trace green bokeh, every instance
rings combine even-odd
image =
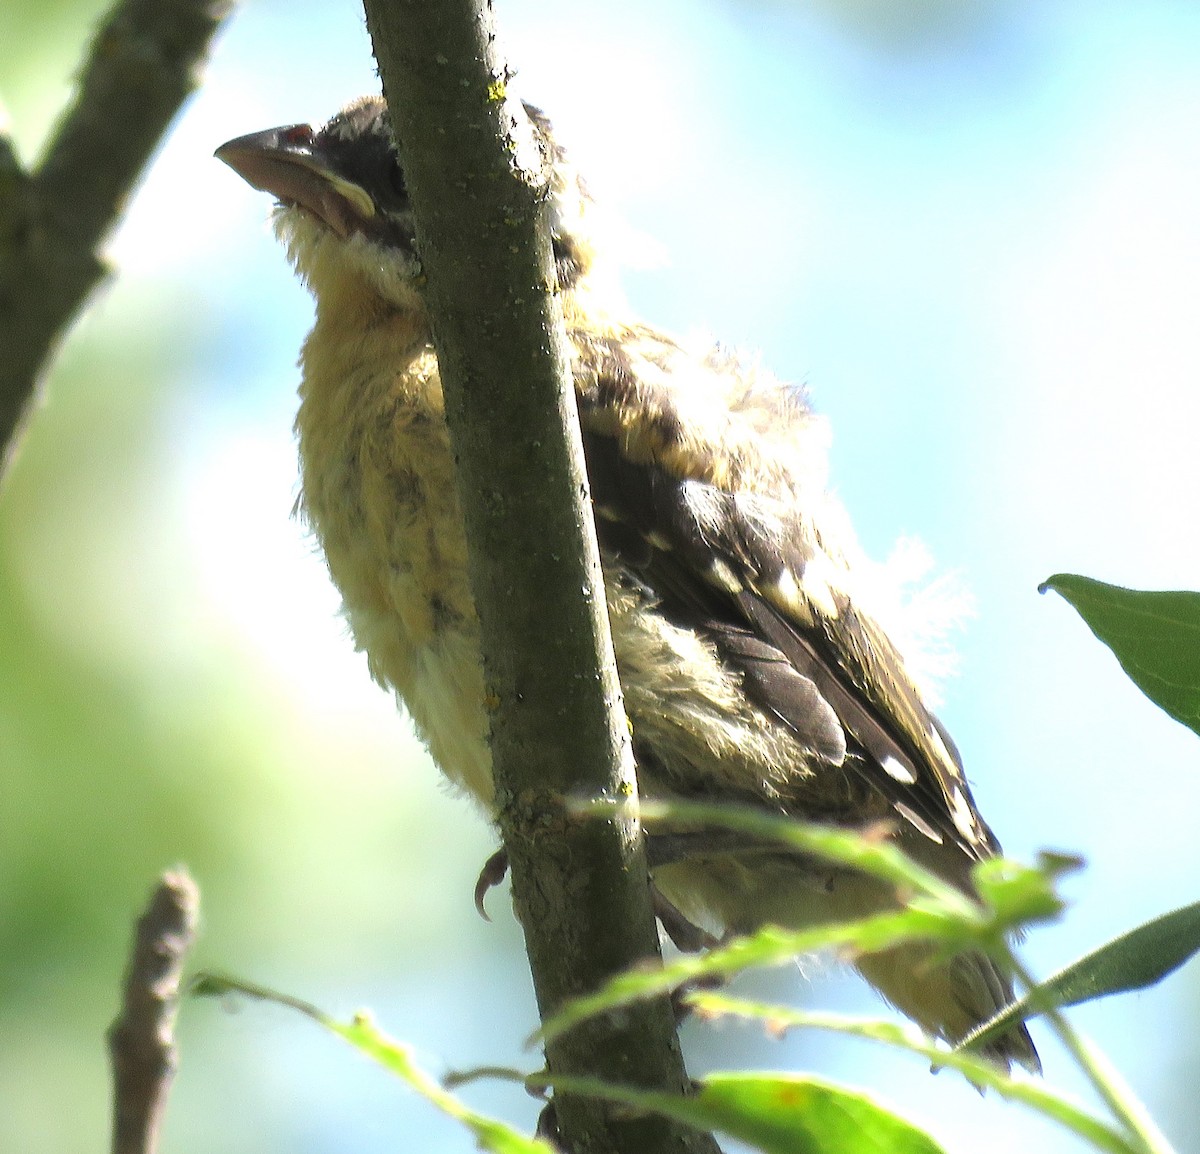
[[[387,710],[387,721],[366,732],[313,708],[207,596],[197,570],[181,463],[188,414],[210,409],[229,371],[216,317],[181,268],[155,280],[120,274],[99,294],[61,349],[0,500],[0,1133],[0,1150],[34,1153],[106,1147],[109,1076],[102,1038],[115,1012],[132,926],[160,870],[184,862],[202,886],[202,933],[192,964],[221,967],[318,995],[331,989],[352,1002],[410,969],[437,967],[446,951],[469,960],[500,941],[514,958],[512,928],[489,932],[469,907],[474,867],[492,847],[485,824],[444,794],[407,725],[356,665],[350,723],[370,708]],[[263,1056],[280,1040],[209,1005],[187,1005],[181,1023],[185,1054],[168,1121],[166,1147],[174,1152],[301,1147],[269,1133],[287,1128],[262,1102],[280,1089]],[[0,75],[19,150],[28,161],[62,108],[99,5],[6,4],[0,17]],[[434,887],[417,884],[452,836],[465,843]],[[443,883],[462,899],[448,908]]]

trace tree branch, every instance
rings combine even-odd
[[[130,192],[183,101],[197,84],[196,74],[218,27],[232,8],[232,0],[122,0],[96,35],[72,105],[65,113],[38,166],[31,172],[22,171],[8,140],[0,140],[0,476],[14,455],[19,431],[31,411],[42,371],[73,317],[108,271],[96,248],[115,223]]]
[[[186,955],[194,940],[199,908],[199,891],[189,875],[181,869],[164,873],[138,923],[126,977],[121,1013],[107,1033],[114,1076],[113,1154],[154,1154],[168,1093],[178,1062],[174,1031],[180,980]]]
[[[413,207],[469,542],[471,584],[480,620],[488,692],[494,704],[491,729],[498,820],[510,860],[514,895],[543,1016],[620,970],[659,954],[643,845],[637,820],[581,820],[566,813],[565,797],[636,797],[636,779],[607,625],[603,581],[590,508],[564,324],[556,298],[542,162],[519,137],[526,117],[507,97],[508,72],[497,51],[490,4],[467,0],[419,3],[367,0],[365,6]],[[687,1083],[669,1002],[660,999],[615,1019],[593,1020],[546,1048],[551,1072],[595,1075],[614,1082],[681,1092]],[[711,1138],[655,1117],[632,1117],[589,1099],[565,1095],[555,1099],[559,1132],[571,1154],[649,1154],[717,1151]]]

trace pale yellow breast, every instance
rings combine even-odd
[[[456,783],[488,805],[492,790],[477,622],[467,583],[465,542],[435,360],[421,327],[409,317],[393,315],[350,326],[323,302],[302,357],[304,376],[296,425],[300,449],[304,514],[320,541],[358,648],[366,653],[373,678],[396,691],[440,767]]]

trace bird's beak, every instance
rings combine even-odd
[[[229,141],[216,150],[215,157],[227,164],[253,187],[271,194],[284,204],[296,205],[313,213],[343,239],[360,230],[377,213],[373,199],[361,186],[339,175],[318,143],[309,125],[292,125],[250,134]]]

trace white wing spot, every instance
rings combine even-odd
[[[806,561],[801,578],[801,588],[805,596],[814,607],[828,620],[836,620],[839,616],[839,610],[830,578],[834,576],[834,567],[827,557],[818,552]]]
[[[951,814],[956,827],[963,836],[973,843],[978,840],[978,835],[975,818],[971,807],[961,789],[955,787],[951,796]]]
[[[742,592],[742,585],[731,567],[725,562],[719,558],[714,558],[711,563],[709,572],[712,579],[717,585],[736,595]]]
[[[910,807],[898,802],[895,806],[896,810],[919,830],[923,834],[931,840],[938,844],[943,844],[943,837]]]
[[[773,595],[774,599],[800,622],[811,627],[813,623],[813,616],[810,606],[801,594],[795,575],[792,570],[784,568],[776,579]]]
[[[956,767],[957,763],[951,754],[940,734],[935,727],[929,727],[926,732],[926,739],[948,766]]]
[[[776,581],[776,592],[782,603],[790,607],[794,605],[799,599],[799,587],[794,574],[790,569],[785,567],[780,573]]]
[[[916,775],[910,766],[893,756],[889,755],[882,761],[882,768],[895,780],[904,784],[911,785],[916,784]]]

